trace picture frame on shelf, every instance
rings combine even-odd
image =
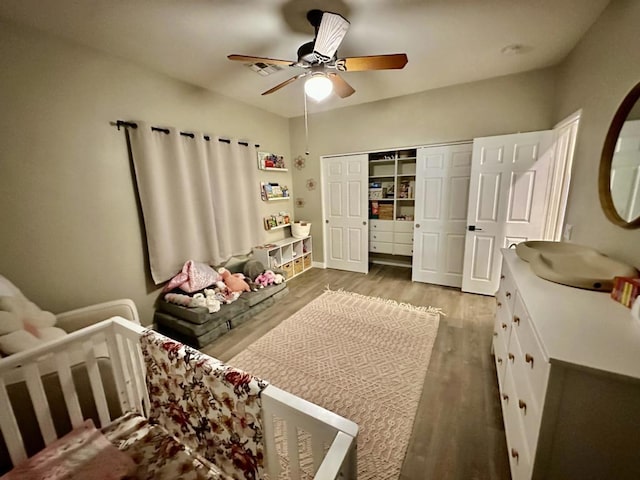
[[[276,170],[287,171],[284,158],[283,156],[274,153],[266,152],[258,152],[258,168],[262,170]]]

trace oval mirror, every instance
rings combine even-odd
[[[622,102],[613,119],[606,137],[601,158],[599,176],[599,194],[602,207],[605,214],[612,222],[624,228],[640,228],[640,82],[629,93]]]

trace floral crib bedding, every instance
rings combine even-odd
[[[222,363],[202,353],[151,330],[146,330],[141,337],[140,344],[146,368],[146,384],[150,402],[148,419],[135,412],[127,413],[99,431],[92,425],[84,425],[57,441],[7,474],[7,479],[28,479],[24,472],[35,467],[42,470],[44,457],[48,469],[64,464],[61,476],[46,476],[51,479],[99,478],[112,479],[162,480],[166,479],[205,480],[259,479],[264,477],[264,450],[260,395],[267,383],[251,375]],[[98,447],[112,458],[122,454],[121,465],[128,465],[127,471],[103,470],[105,476],[86,476],[81,472],[89,466],[84,460],[94,457]],[[72,463],[68,459],[68,445],[75,443],[77,439],[84,439],[84,445],[74,446],[77,454]]]

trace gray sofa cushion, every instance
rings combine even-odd
[[[199,325],[205,324],[210,321],[227,321],[248,309],[286,288],[286,283],[280,283],[282,284],[269,286],[254,292],[244,292],[237,300],[230,304],[223,304],[219,312],[209,313],[205,307],[200,307],[190,308],[168,302],[161,298],[158,303],[158,309],[180,319]]]
[[[267,298],[272,296],[286,288],[286,284],[284,282],[277,285],[273,285],[260,289],[256,291],[248,292],[243,293],[239,299],[239,301],[245,302],[250,308],[261,302]]]
[[[206,307],[199,307],[191,308],[167,302],[163,299],[159,300],[158,305],[158,309],[173,316],[197,325],[201,325],[213,320],[215,321],[220,320],[224,322],[232,318],[247,309],[248,305],[241,301],[242,297],[230,304],[223,304],[218,312],[213,313],[209,313]]]

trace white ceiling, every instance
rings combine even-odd
[[[352,24],[338,52],[339,57],[407,52],[409,63],[403,70],[343,73],[343,77],[356,89],[356,93],[347,99],[332,97],[322,105],[309,107],[314,111],[364,103],[436,88],[555,65],[566,56],[607,5],[608,0],[236,0],[1,0],[0,17],[39,29],[129,60],[188,83],[205,88],[286,117],[303,114],[302,82],[298,81],[269,96],[260,96],[262,92],[302,71],[291,67],[264,78],[238,62],[227,61],[227,55],[233,53],[295,60],[298,46],[313,39],[313,29],[306,21],[306,12],[312,8],[342,13]],[[501,50],[510,44],[523,45],[522,54],[502,55]]]

